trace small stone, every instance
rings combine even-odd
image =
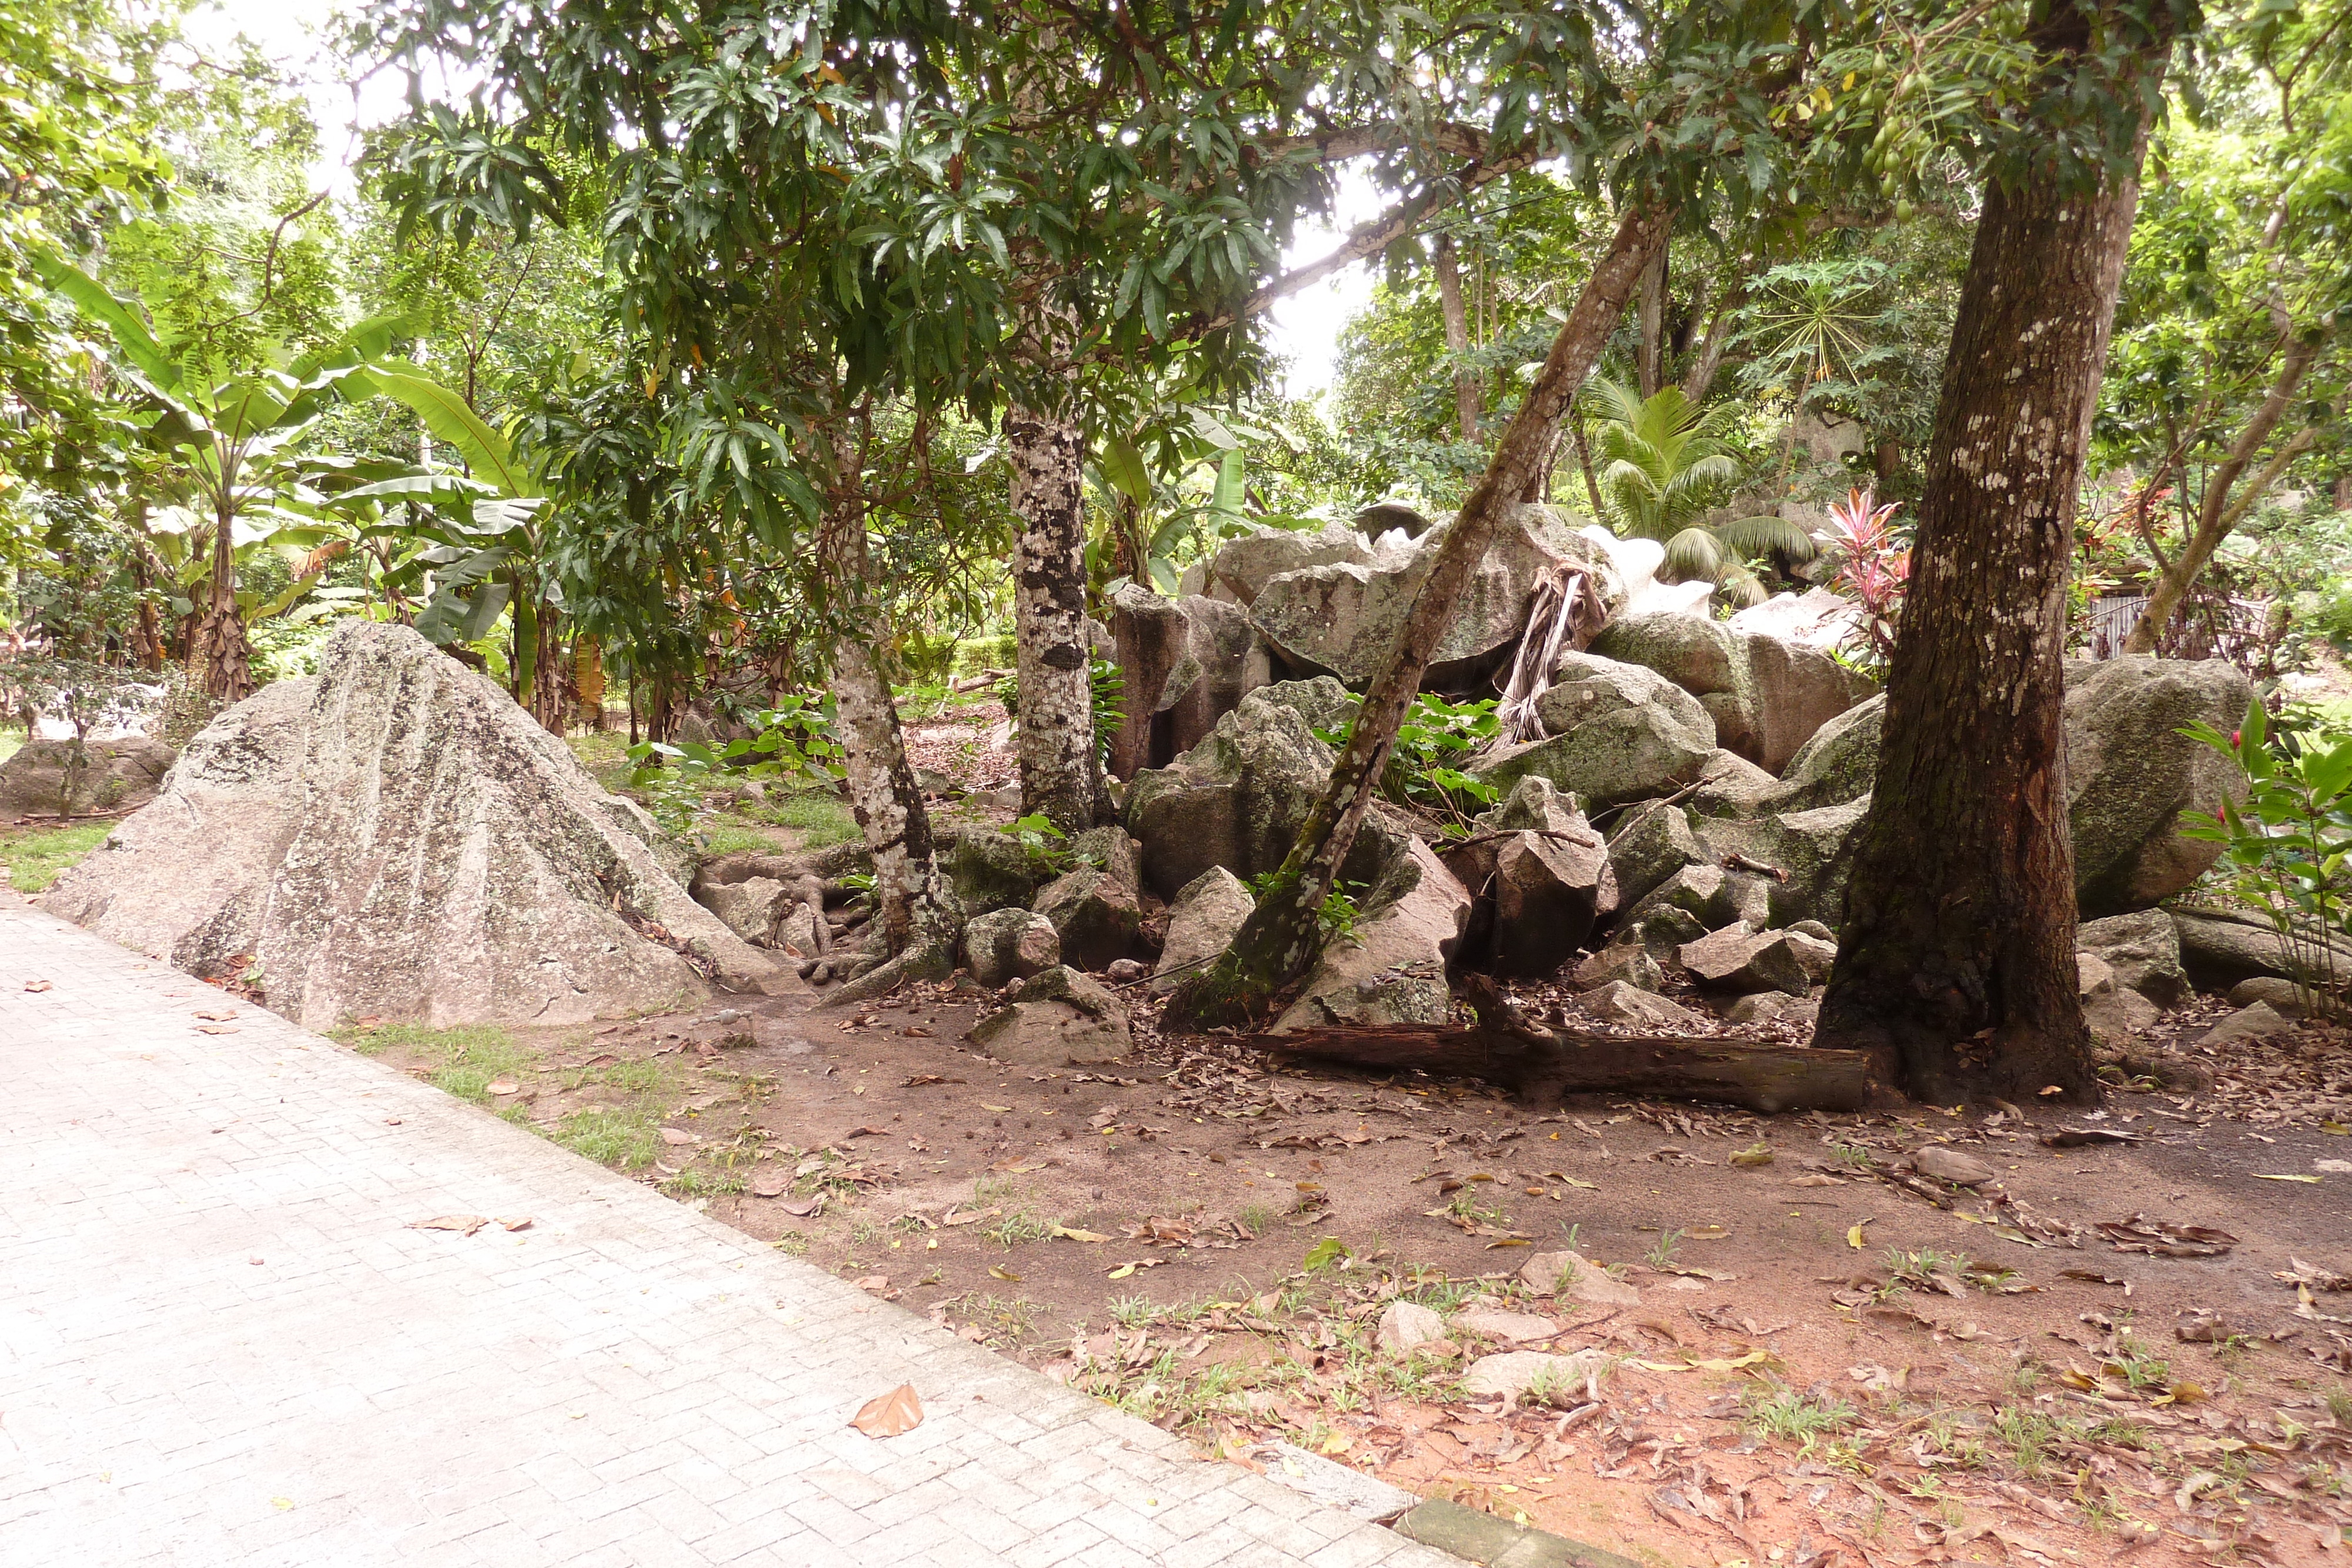
[[[1603,1022],[1635,1028],[1696,1030],[1705,1023],[1696,1013],[1664,998],[1620,981],[1613,981],[1576,998],[1574,1005],[1588,1016]]]
[[[1727,926],[1678,950],[1681,962],[1695,982],[1708,988],[1746,993],[1776,990],[1793,995],[1804,993],[1813,979],[1791,944],[1811,940],[1782,932],[1752,930],[1743,924]]]
[[[1516,1403],[1540,1382],[1562,1395],[1578,1393],[1599,1381],[1606,1371],[1609,1357],[1593,1350],[1564,1354],[1521,1351],[1483,1357],[1473,1363],[1463,1376],[1461,1387],[1469,1394],[1485,1396],[1500,1396]]]
[[[1142,978],[1148,971],[1143,964],[1131,958],[1124,958],[1114,961],[1104,971],[1107,979],[1113,984],[1125,984]]]
[[[1475,1309],[1455,1312],[1447,1327],[1454,1334],[1468,1334],[1508,1343],[1520,1343],[1550,1339],[1564,1332],[1563,1325],[1551,1319],[1538,1315],[1486,1309]]]
[[[2283,1018],[2299,1019],[2307,1011],[2300,990],[2293,980],[2274,976],[2255,976],[2241,981],[2231,988],[2226,998],[2233,1007],[2245,1008],[2259,1002],[2265,1004]]]
[[[1664,976],[1656,960],[1640,943],[1613,943],[1580,962],[1571,973],[1570,983],[1581,990],[1591,991],[1614,984],[1622,984],[1642,991],[1655,991],[1664,982]]]
[[[1959,1186],[1975,1186],[1993,1180],[1997,1174],[1991,1166],[1975,1155],[1940,1145],[1921,1145],[1912,1155],[1913,1166],[1922,1176]]]
[[[1571,1249],[1537,1254],[1526,1260],[1517,1275],[1520,1284],[1532,1294],[1604,1306],[1637,1305],[1641,1300],[1638,1289],[1620,1281]]]
[[[1725,1015],[1729,1022],[1743,1024],[1769,1021],[1779,1017],[1796,998],[1777,990],[1746,995],[1736,1001]]]
[[[1376,1329],[1376,1343],[1381,1350],[1393,1354],[1403,1354],[1445,1337],[1445,1321],[1433,1310],[1410,1301],[1394,1301],[1382,1312]]]
[[[2200,1047],[2216,1047],[2270,1038],[2287,1032],[2293,1028],[2293,1024],[2268,1002],[2257,1001],[2225,1017],[2197,1040]]]

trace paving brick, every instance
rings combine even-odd
[[[0,1214],[0,1558],[151,1568],[194,1563],[634,1568],[769,1565],[780,1568],[1433,1568],[1455,1560],[1315,1506],[1242,1469],[1194,1461],[1184,1445],[428,1086],[0,894],[0,1145],[11,1153],[9,1203]],[[859,1404],[900,1381],[916,1385],[929,1414],[916,1432],[877,1443],[846,1426]],[[420,1232],[415,1221],[448,1212],[533,1215],[529,1231]],[[194,1035],[194,1010],[233,1008],[236,1034]]]

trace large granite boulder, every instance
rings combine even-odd
[[[1614,827],[1608,852],[1621,902],[1629,904],[1639,902],[1671,876],[1686,867],[1710,863],[1712,858],[1693,832],[1689,816],[1678,806],[1661,803],[1627,813]]]
[[[1249,694],[1234,712],[1220,718],[1208,737],[1163,769],[1143,770],[1129,784],[1125,805],[1126,828],[1140,844],[1143,883],[1162,899],[1171,898],[1211,867],[1221,865],[1246,880],[1278,867],[1328,779],[1336,755],[1313,731],[1341,720],[1349,708],[1346,691],[1327,676],[1318,681],[1276,684]]]
[[[974,828],[962,832],[944,853],[944,868],[960,908],[970,917],[1006,907],[1026,907],[1047,874],[1038,857],[1014,837],[991,829]]]
[[[1122,721],[1112,740],[1110,771],[1124,780],[1144,768],[1162,766],[1202,739],[1221,716],[1235,709],[1244,696],[1272,681],[1271,661],[1266,646],[1244,609],[1231,601],[1197,595],[1170,599],[1132,582],[1123,582],[1109,594],[1109,619],[1122,675]]]
[[[2242,786],[2232,760],[2179,731],[2198,720],[2227,733],[2242,721],[2252,695],[2245,675],[2223,660],[2176,661],[2128,656],[2067,666],[2064,708],[2069,805],[2081,913],[2086,919],[2148,908],[2184,889],[2220,858],[2221,845],[2183,837],[2177,829],[2183,813],[2211,813]]]
[[[761,946],[775,946],[781,916],[787,913],[787,899],[791,907],[802,907],[783,882],[772,877],[754,875],[739,882],[714,883],[705,889],[699,901],[745,942]]]
[[[1352,934],[1330,939],[1296,1000],[1276,1020],[1275,1031],[1342,1024],[1442,1023],[1449,1017],[1451,999],[1444,971],[1470,915],[1471,895],[1425,843],[1415,837],[1361,901]]]
[[[1589,652],[1604,658],[1650,667],[1697,699],[1712,717],[1719,745],[1777,775],[1818,728],[1869,695],[1866,682],[1821,652],[1759,632],[1744,632],[1696,614],[1652,613],[1618,619],[1597,635]]]
[[[1859,704],[1825,723],[1791,758],[1769,799],[1770,810],[1793,811],[1842,803],[1870,794],[1875,786],[1886,700],[1882,694]]]
[[[1571,652],[1557,662],[1553,684],[1538,701],[1537,711],[1547,738],[1501,751],[1476,770],[1484,780],[1507,789],[1524,778],[1541,778],[1595,808],[1665,795],[1696,779],[1717,747],[1714,722],[1697,700],[1653,670]]]
[[[85,742],[79,760],[73,740],[32,738],[0,764],[0,823],[26,816],[62,816],[137,809],[152,801],[176,758],[167,744],[142,734]]]
[[[2297,979],[2299,969],[2309,969],[2313,978],[2323,978],[2329,970],[2340,981],[2352,975],[2352,941],[2338,936],[2325,942],[2316,927],[2305,926],[2303,938],[2290,944],[2264,915],[2242,910],[2177,905],[2168,910],[2178,932],[2181,962],[2187,976],[2200,987],[2225,988],[2259,976]]]
[[[2179,929],[2173,917],[2161,909],[2130,913],[2082,923],[2077,929],[2077,951],[2095,956],[2105,964],[2119,987],[2135,992],[2161,1008],[2170,1008],[2189,998],[2189,984],[2183,964]]]
[[[1846,883],[1870,796],[1838,804],[1748,818],[1704,820],[1697,825],[1697,835],[1716,858],[1740,857],[1765,893],[1769,910],[1769,924],[1779,927],[1811,918],[1833,929],[1842,924]],[[1752,872],[1757,865],[1769,867],[1780,875]]]
[[[1246,886],[1231,872],[1221,866],[1210,868],[1185,886],[1171,903],[1166,937],[1148,988],[1154,994],[1165,996],[1225,950],[1255,908],[1255,899]]]
[[[1071,842],[1077,863],[1038,893],[1032,909],[1050,922],[1058,935],[1062,962],[1079,969],[1098,970],[1129,955],[1141,925],[1139,856],[1133,839],[1117,826],[1088,830]]]
[[[275,684],[226,712],[191,743],[154,803],[124,822],[103,849],[62,879],[45,902],[54,912],[206,978],[238,970],[257,975],[268,1006],[310,1028],[329,1028],[362,1015],[439,1027],[475,1022],[577,1023],[603,1015],[662,1009],[725,990],[790,987],[782,970],[692,899],[656,856],[654,824],[639,807],[602,791],[561,740],[544,731],[500,689],[401,625],[352,621],[328,641],[316,678]]]
[[[1124,1059],[1131,1046],[1131,1031],[1124,1009],[1108,988],[1089,977],[1060,966],[1023,981],[1012,1005],[981,1019],[969,1032],[970,1041],[990,1058],[1012,1065],[1054,1068],[1105,1064]]]
[[[1253,606],[1270,580],[1285,573],[1338,564],[1370,566],[1376,558],[1359,533],[1342,524],[1332,523],[1313,533],[1268,528],[1224,542],[1212,558],[1188,570],[1179,587],[1185,595],[1200,595],[1248,608]]]
[[[1284,573],[1267,580],[1253,602],[1252,616],[1273,647],[1295,670],[1329,674],[1360,689],[1382,668],[1449,527],[1448,522],[1370,562],[1343,561]],[[1590,570],[1605,605],[1612,611],[1623,603],[1623,590],[1606,549],[1570,528],[1550,507],[1523,504],[1507,517],[1451,607],[1451,618],[1425,676],[1427,685],[1443,690],[1468,690],[1502,664],[1523,632],[1538,579],[1565,559]]]
[[[1040,914],[1018,908],[1004,908],[969,920],[959,939],[965,966],[977,983],[994,990],[1016,979],[1024,980],[1061,965],[1060,938],[1052,923]]]
[[[1469,932],[1470,945],[1497,974],[1549,976],[1583,946],[1598,919],[1614,912],[1619,895],[1605,841],[1570,799],[1538,777],[1522,778],[1508,797],[1475,821],[1468,843],[1445,854],[1446,865],[1478,901]]]

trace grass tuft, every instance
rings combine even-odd
[[[116,824],[108,822],[16,834],[0,833],[0,862],[7,865],[9,884],[19,894],[35,894],[47,891],[58,876],[102,844]]]

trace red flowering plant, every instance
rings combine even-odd
[[[1910,540],[1891,522],[1901,503],[1876,503],[1874,488],[1852,488],[1845,501],[1829,506],[1827,526],[1813,536],[1830,551],[1834,570],[1829,585],[1855,601],[1863,614],[1843,651],[1856,663],[1882,667],[1891,655],[1899,612],[1906,591],[1911,554]]]

